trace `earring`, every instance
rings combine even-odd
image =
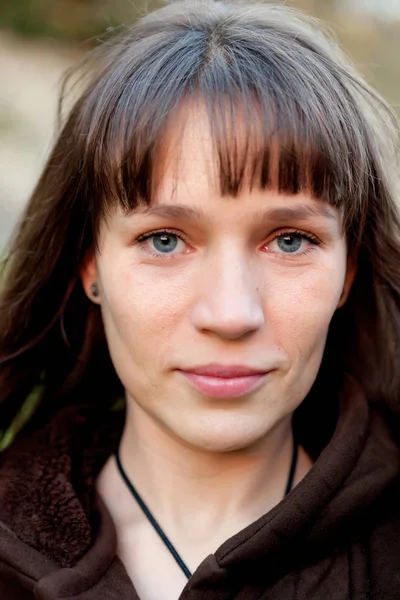
[[[99,296],[99,292],[98,285],[97,283],[93,283],[91,286],[91,292],[93,297],[97,298]]]

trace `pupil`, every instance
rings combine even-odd
[[[177,245],[177,238],[171,234],[155,234],[153,242],[154,246],[157,250],[161,252],[168,252],[174,250]]]
[[[285,235],[278,238],[278,245],[281,250],[288,253],[296,252],[301,247],[302,237],[299,235],[292,234],[288,235]]]

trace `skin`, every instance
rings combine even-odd
[[[170,130],[163,146],[156,201],[151,211],[139,210],[127,215],[117,208],[100,227],[99,253],[88,255],[80,276],[89,299],[100,304],[112,361],[127,393],[127,417],[121,443],[121,459],[126,471],[192,570],[225,540],[272,508],[282,499],[292,453],[291,416],[310,390],[321,363],[331,316],[346,302],[356,269],[348,259],[346,241],[342,235],[340,213],[308,195],[284,196],[272,191],[243,189],[238,198],[221,197],[216,183],[215,160],[206,117],[200,109],[192,108],[180,139]],[[119,476],[112,456],[99,476],[98,489],[116,524],[120,555],[142,599],[177,598],[186,581],[141,512]],[[244,365],[269,371],[259,388],[241,398],[219,400],[207,397],[192,388],[179,370],[206,364]],[[160,236],[140,241],[137,236],[166,229],[183,236],[183,241],[170,234],[170,254],[160,253]],[[296,475],[297,484],[313,465],[302,448]],[[146,576],[157,562],[163,589]],[[94,281],[99,285],[99,296],[94,298],[90,289]],[[319,242],[313,243],[292,231],[299,231]],[[299,245],[299,249],[291,253],[286,249]],[[143,545],[151,551],[143,556]]]

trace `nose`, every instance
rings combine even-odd
[[[192,313],[192,321],[197,330],[212,332],[225,339],[236,340],[260,329],[264,324],[265,320],[262,302],[257,286],[257,276],[251,272],[248,261],[241,257],[231,255],[211,260],[204,269],[204,275],[197,283],[198,292]]]

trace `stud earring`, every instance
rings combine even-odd
[[[98,285],[97,283],[93,283],[91,286],[91,292],[93,297],[97,298],[99,296],[99,292]]]

